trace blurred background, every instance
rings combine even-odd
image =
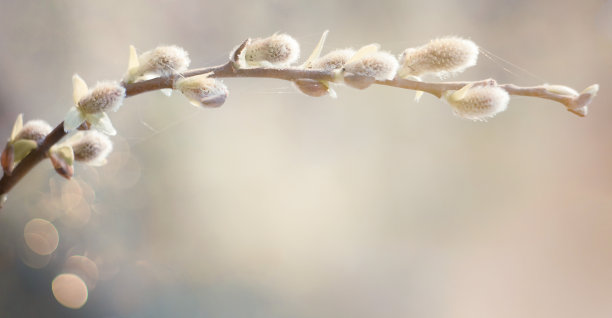
[[[544,83],[567,85],[579,90],[598,82],[601,88],[585,119],[567,112],[562,105],[541,99],[513,97],[507,111],[483,124],[454,117],[449,106],[428,94],[415,104],[412,91],[378,86],[362,91],[338,87],[339,99],[305,97],[289,83],[270,79],[226,79],[231,95],[221,109],[196,109],[179,95],[168,98],[154,92],[128,99],[120,111],[110,116],[120,134],[112,139],[116,147],[105,167],[76,166],[75,178],[69,182],[56,175],[48,161],[41,163],[12,191],[0,217],[0,317],[612,317],[612,44],[612,1],[485,1],[481,0],[409,1],[200,1],[0,1],[0,135],[8,137],[17,114],[58,125],[72,103],[71,75],[78,72],[91,86],[97,81],[119,79],[125,71],[130,43],[142,52],[161,44],[178,44],[190,52],[193,68],[225,63],[229,50],[248,37],[263,37],[278,31],[292,34],[301,44],[303,57],[308,55],[325,29],[331,30],[324,53],[333,48],[358,47],[375,41],[394,54],[444,35],[465,36],[501,58],[480,57],[478,65],[457,77],[458,81],[490,78],[526,86]]]

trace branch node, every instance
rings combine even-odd
[[[232,63],[233,72],[236,73],[237,70],[241,68],[240,61],[240,56],[246,47],[251,42],[251,38],[247,38],[237,47],[234,50],[230,56],[230,60]]]

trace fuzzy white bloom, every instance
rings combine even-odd
[[[100,82],[78,101],[78,106],[85,114],[94,114],[111,110],[115,112],[119,109],[122,104],[125,97],[125,88],[116,82]]]
[[[76,74],[73,77],[73,99],[75,104],[66,115],[64,121],[64,131],[69,132],[79,127],[82,123],[86,121],[96,129],[110,135],[115,135],[116,131],[106,113],[109,110],[117,111],[122,104],[125,97],[125,88],[116,82],[106,82],[98,83],[93,89],[89,90],[87,85],[81,77]]]
[[[324,70],[329,71],[342,68],[351,58],[356,52],[352,49],[341,49],[332,51],[325,55],[312,61],[310,68]]]
[[[150,51],[145,52],[139,56],[140,71],[142,74],[151,73],[155,73],[161,76],[165,76],[186,71],[190,63],[190,59],[187,51],[180,47],[173,45],[171,46],[160,46]]]
[[[329,31],[327,30],[323,32],[323,33],[319,41],[308,58],[300,67],[306,69],[315,69],[328,71],[336,69],[340,69],[353,54],[353,50],[346,58],[339,57],[341,58],[335,57],[335,51],[323,57],[320,56]],[[294,85],[303,93],[312,97],[319,97],[329,95],[333,98],[337,97],[336,93],[330,86],[329,81],[304,79],[301,79],[294,81]]]
[[[453,92],[446,92],[443,96],[451,106],[455,114],[460,117],[473,120],[485,120],[496,115],[498,113],[504,111],[507,107],[510,98],[507,91],[497,86],[472,86],[475,84],[468,84],[461,89]]]
[[[130,52],[127,71],[123,78],[123,82],[130,83],[147,80],[161,76],[167,76],[178,73],[181,73],[187,70],[191,61],[187,51],[180,47],[174,45],[170,46],[159,46],[138,56],[136,49],[132,44],[129,48]],[[160,89],[160,92],[167,96],[171,96],[173,89]]]
[[[274,66],[287,66],[297,61],[300,54],[300,47],[298,42],[292,37],[286,34],[275,34],[271,36],[263,39],[254,39],[248,44],[242,52],[242,56],[247,66],[265,66],[269,65]]]
[[[37,142],[41,141],[52,131],[52,127],[46,122],[42,120],[30,120],[20,129],[19,133],[15,136],[15,140],[32,140]]]
[[[467,68],[476,65],[479,51],[478,46],[473,42],[469,40],[457,37],[443,37],[445,38],[434,39],[427,44],[420,47],[406,49],[400,56],[400,68],[397,74],[402,77],[415,76],[419,76],[430,73],[436,74],[440,77],[445,77],[450,74],[462,72]]]
[[[128,70],[123,80],[128,83],[141,80],[145,80],[160,76],[168,76],[176,73],[180,73],[187,70],[191,61],[187,51],[180,47],[172,45],[170,46],[159,46],[152,50],[144,52],[139,57],[134,46],[130,46],[130,57],[128,65]]]
[[[32,120],[23,125],[23,114],[19,114],[15,122],[10,136],[7,143],[0,156],[0,164],[5,172],[5,173],[9,174],[12,172],[13,166],[27,156],[30,152],[38,147],[38,143],[42,141],[52,130],[52,127],[44,121],[40,120]]]
[[[337,70],[341,69],[350,59],[355,53],[355,51],[351,49],[343,49],[341,50],[335,50],[330,52],[322,57],[316,57],[307,62],[307,68],[312,69],[328,71]],[[324,96],[328,94],[335,98],[337,93],[330,87],[329,81],[318,81],[306,79],[294,80],[294,84],[301,92],[309,96],[316,97]]]
[[[398,61],[394,56],[386,52],[376,51],[359,58],[353,59],[353,58],[344,65],[344,71],[355,75],[371,77],[377,80],[390,80],[394,78],[398,67]]]
[[[175,88],[181,91],[186,98],[195,106],[212,107],[219,107],[224,103],[229,93],[228,89],[224,83],[218,80],[209,77],[212,73],[205,74],[177,80],[175,84]]]
[[[113,148],[112,143],[106,135],[94,130],[90,130],[88,131],[80,131],[67,140],[65,144],[72,148],[74,156],[74,160],[83,162],[93,166],[100,166],[105,164],[107,156],[109,155]]]
[[[325,81],[320,81],[308,79],[301,79],[294,81],[294,85],[303,93],[309,96],[314,97],[319,97],[324,96],[330,94],[330,90],[329,83]]]

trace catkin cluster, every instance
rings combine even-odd
[[[317,97],[328,95],[335,97],[334,84],[343,84],[360,89],[365,89],[377,81],[391,81],[397,78],[409,78],[420,80],[421,76],[432,74],[442,78],[459,73],[476,64],[479,51],[478,46],[469,40],[457,37],[446,37],[435,39],[424,45],[404,50],[398,57],[381,50],[378,44],[370,44],[355,50],[349,48],[333,50],[320,57],[327,32],[325,32],[308,60],[296,68],[325,71],[333,73],[332,80],[297,79],[293,81],[295,86],[306,95]],[[288,34],[281,33],[264,38],[258,38],[247,41],[233,51],[230,56],[236,68],[292,68],[300,56],[300,47],[298,42]],[[128,71],[124,77],[125,82],[146,80],[154,76],[170,76],[185,71],[190,62],[187,51],[177,46],[161,46],[137,56],[135,48],[131,47]],[[483,120],[501,111],[506,108],[492,105],[505,104],[499,97],[503,88],[491,87],[487,89],[467,87],[460,100],[452,91],[444,94],[444,98],[453,108],[453,112],[464,119]],[[208,74],[185,78],[177,78],[172,88],[182,93],[193,105],[207,107],[219,107],[227,100],[229,92],[225,84]]]
[[[422,46],[406,49],[397,57],[380,49],[379,44],[370,44],[355,50],[349,48],[333,50],[321,56],[323,45],[327,36],[327,30],[308,59],[301,66],[294,66],[300,55],[300,44],[288,34],[278,34],[246,41],[229,55],[235,68],[298,68],[328,72],[332,73],[331,80],[295,79],[294,84],[304,94],[318,97],[328,95],[335,97],[334,84],[343,84],[360,89],[365,89],[377,81],[392,81],[396,79],[410,77],[419,81],[421,75],[432,74],[442,77],[458,73],[476,64],[479,49],[472,41],[456,37],[447,37],[436,39]],[[180,74],[186,71],[190,63],[189,54],[183,48],[176,46],[160,46],[139,55],[131,45],[128,67],[121,83],[113,82],[101,82],[91,89],[78,75],[73,76],[74,96],[74,105],[65,117],[64,128],[67,133],[81,127],[95,129],[90,132],[77,134],[60,146],[52,149],[50,157],[57,171],[67,177],[71,176],[72,161],[80,161],[90,164],[101,164],[112,149],[112,144],[106,135],[112,135],[116,133],[106,112],[119,110],[125,96],[124,84],[148,80],[157,77],[174,77],[173,88],[162,90],[168,95],[174,90],[178,91],[188,99],[191,104],[201,107],[218,107],[224,104],[229,94],[227,86],[210,73],[185,78]],[[459,90],[444,92],[443,97],[451,106],[454,113],[461,117],[474,120],[481,120],[491,117],[505,109],[509,99],[508,92],[497,86],[474,86],[468,85]],[[40,140],[51,129],[39,122],[29,122],[22,131],[14,136],[18,139]],[[32,150],[33,143],[20,142],[18,148],[20,156],[24,149]],[[8,160],[9,153],[3,153],[3,166],[12,166],[14,159]],[[582,110],[576,106],[576,113]]]
[[[420,76],[431,74],[436,75],[442,78],[459,73],[476,64],[479,51],[478,46],[472,41],[457,37],[445,37],[433,40],[426,44],[415,48],[409,48],[403,51],[398,58],[389,53],[379,50],[379,46],[375,44],[367,45],[356,51],[349,49],[342,49],[334,50],[319,58],[320,51],[328,33],[324,33],[321,40],[309,59],[301,66],[308,69],[334,72],[334,83],[343,83],[354,88],[365,89],[377,81],[390,81],[396,78],[412,78],[420,81]],[[458,91],[450,91],[443,94],[444,99],[450,104],[455,114],[463,118],[474,120],[482,120],[489,118],[506,109],[509,98],[509,94],[503,89],[494,85],[485,87],[477,87],[467,86]],[[330,82],[306,79],[294,80],[295,86],[306,95],[317,97],[329,94],[335,96]],[[421,92],[417,92],[417,101]]]

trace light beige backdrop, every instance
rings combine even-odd
[[[265,79],[227,79],[231,95],[221,109],[195,109],[181,96],[164,97],[156,92],[128,99],[112,120],[119,132],[107,167],[77,166],[75,180],[68,182],[55,175],[48,161],[41,164],[15,188],[0,215],[0,316],[95,317],[562,317],[608,317],[612,316],[612,77],[612,1],[303,1],[15,1],[1,0],[0,5],[0,137],[8,136],[17,113],[58,124],[71,104],[71,75],[77,72],[89,83],[120,78],[126,68],[129,43],[144,51],[160,44],[178,44],[190,52],[194,68],[225,63],[229,50],[247,37],[264,37],[278,31],[294,35],[307,56],[325,29],[330,29],[326,50],[376,43],[395,54],[439,36],[456,35],[470,38],[491,54],[480,56],[478,65],[457,77],[462,80],[492,78],[521,85],[564,84],[580,90],[597,82],[602,87],[586,118],[579,118],[552,101],[513,97],[508,110],[485,123],[455,118],[447,105],[428,94],[415,104],[413,92],[378,86],[362,91],[339,87],[339,99],[307,97],[298,93],[288,82]],[[50,281],[65,270],[67,259],[82,254],[96,263],[87,301],[80,310],[66,309],[55,300]],[[24,242],[24,226],[32,217],[52,221],[59,234],[59,248],[50,256],[33,255]]]

